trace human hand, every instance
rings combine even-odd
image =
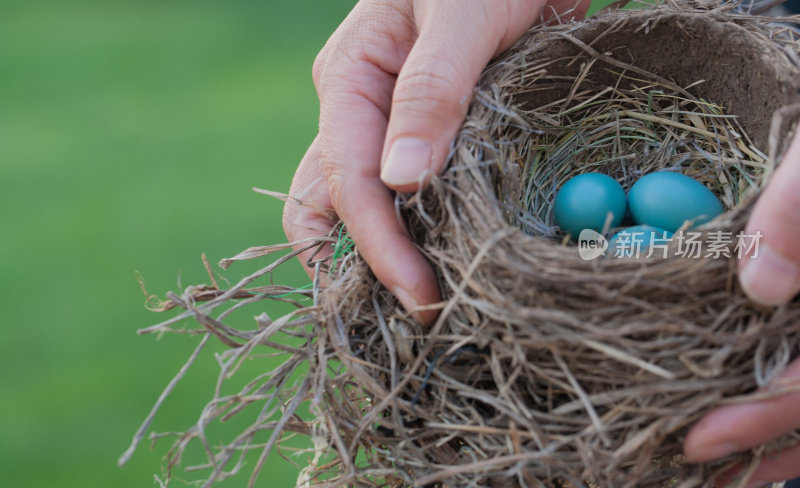
[[[408,235],[395,210],[391,189],[400,192],[415,191],[443,168],[452,141],[466,113],[477,79],[489,60],[512,45],[536,20],[575,8],[566,16],[584,16],[590,0],[493,0],[489,1],[423,0],[361,0],[329,40],[314,62],[313,77],[320,101],[320,131],[297,169],[289,194],[305,202],[307,206],[291,201],[285,206],[283,224],[288,238],[293,241],[327,234],[335,222],[331,208],[342,219],[360,252],[380,282],[390,290],[408,311],[440,301],[440,292],[432,269]],[[424,323],[432,321],[439,312],[419,309],[417,316]]]
[[[795,134],[792,142],[784,157],[755,205],[745,230],[745,235],[754,235],[758,230],[763,236],[757,250],[757,256],[751,259],[751,252],[739,261],[739,277],[743,290],[753,300],[764,305],[778,305],[788,302],[800,292],[800,129]]]
[[[755,206],[745,230],[745,235],[753,235],[759,230],[763,236],[759,242],[757,257],[745,256],[739,263],[739,277],[743,289],[751,299],[765,305],[779,305],[792,299],[800,290],[800,189],[800,130],[795,136],[787,152]],[[690,430],[684,445],[685,454],[690,462],[704,462],[756,446],[800,428],[800,358],[789,365],[778,381],[766,388],[768,392],[789,387],[792,382],[797,393],[789,393],[767,400],[753,403],[725,406],[709,413]],[[780,481],[800,476],[800,445],[764,457],[752,477],[751,486],[761,486],[768,481]]]
[[[759,445],[800,428],[800,359],[791,363],[780,377],[765,388],[765,392],[786,392],[785,394],[757,402],[724,406],[713,411],[700,420],[690,431],[684,444],[684,452],[689,462],[703,462],[715,459]],[[778,453],[766,453],[752,475],[748,488],[760,487],[770,481],[782,481],[800,476],[800,444],[786,448]],[[725,482],[731,480],[724,480],[716,486],[726,486]]]

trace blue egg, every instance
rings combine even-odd
[[[665,244],[673,237],[673,233],[663,229],[645,225],[637,225],[623,229],[610,238],[606,256],[622,258],[623,257],[646,257],[648,248],[655,243],[661,245]]]
[[[607,175],[599,173],[588,173],[579,175],[568,180],[557,193],[554,204],[554,215],[556,224],[560,227],[563,232],[571,234],[573,239],[577,239],[582,229],[591,229],[599,232],[603,231],[609,214],[613,215],[608,228],[618,227],[621,223],[626,211],[626,197],[624,189],[614,179]]]
[[[723,212],[723,208],[719,200],[709,189],[699,182],[683,174],[671,172],[654,172],[641,177],[631,188],[628,195],[628,204],[633,221],[637,224],[649,225],[675,232],[687,221],[691,221],[691,226],[698,226],[711,220]]]

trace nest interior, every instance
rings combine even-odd
[[[675,12],[659,14],[608,15],[583,24],[577,29],[560,29],[562,38],[557,37],[544,49],[549,59],[572,58],[581,54],[628,64],[650,74],[650,79],[667,79],[682,87],[688,87],[702,80],[706,81],[692,89],[693,94],[722,106],[726,113],[736,115],[758,147],[765,148],[773,114],[782,107],[796,102],[798,85],[791,64],[784,61],[786,55],[768,43],[753,39],[753,31],[718,12],[699,15],[695,12]],[[580,74],[580,64],[574,62],[554,63],[548,69],[552,75],[559,75],[574,79]],[[542,105],[551,100],[564,98],[564,92],[517,96],[517,103]],[[594,80],[610,87],[617,83],[617,75],[607,71],[597,71]]]

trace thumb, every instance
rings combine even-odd
[[[754,235],[758,230],[764,236],[752,254],[744,257],[739,264],[741,285],[746,294],[754,300],[765,305],[777,305],[790,301],[800,290],[800,189],[800,131],[798,131],[784,157],[755,206],[746,228],[745,235]]]
[[[470,9],[459,6],[454,2],[436,0],[436,2],[415,2],[415,21],[419,30],[419,34],[398,76],[395,86],[382,159],[381,178],[386,185],[398,191],[414,191],[442,168],[446,160],[451,142],[463,120],[480,73],[492,57],[515,41],[537,18],[544,1],[526,2],[475,2]],[[518,8],[519,12],[508,12],[511,3],[528,3],[527,8]],[[503,4],[506,8],[490,8]]]

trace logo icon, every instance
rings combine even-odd
[[[604,255],[608,247],[608,241],[602,234],[590,229],[584,229],[579,233],[578,247],[580,257],[585,260],[592,260]]]

